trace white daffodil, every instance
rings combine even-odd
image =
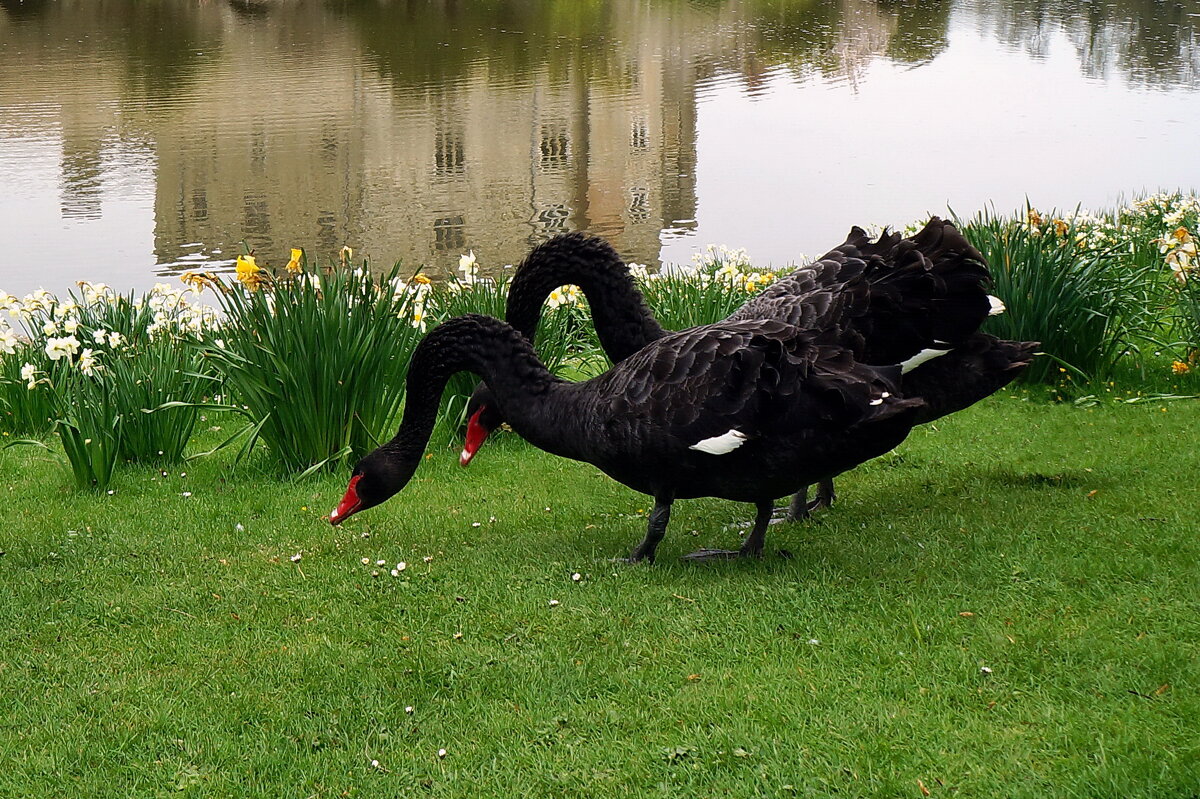
[[[0,352],[7,354],[14,354],[19,343],[17,336],[13,330],[5,325],[0,331]]]
[[[113,331],[108,334],[108,343],[111,348],[116,348],[121,346],[126,343],[126,339],[119,332]]]
[[[464,274],[464,281],[469,283],[474,282],[477,272],[477,259],[472,249],[467,254],[460,256],[458,270]]]
[[[74,335],[63,337],[51,337],[47,339],[45,347],[45,352],[50,359],[56,361],[64,357],[72,357],[80,350],[80,343]]]
[[[85,302],[89,305],[96,305],[107,301],[111,290],[107,284],[103,283],[95,283],[81,282],[79,285],[83,292]]]
[[[78,330],[80,324],[78,319],[74,318],[68,318],[63,321],[63,330],[70,335],[74,335]]]
[[[38,371],[34,365],[30,363],[24,363],[20,371],[20,375],[21,379],[29,383],[33,383],[35,381]]]
[[[89,348],[84,348],[81,353],[77,366],[84,375],[93,376],[102,368],[98,362],[97,355],[93,349]]]
[[[59,331],[57,323],[53,320],[47,320],[42,326],[42,331],[45,336],[55,336]]]

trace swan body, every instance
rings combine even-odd
[[[482,377],[499,400],[514,431],[536,446],[557,455],[591,463],[616,480],[656,499],[646,537],[629,558],[652,561],[675,499],[710,496],[755,504],[759,511],[754,531],[737,554],[759,555],[773,500],[890,450],[906,437],[923,402],[899,395],[899,368],[862,365],[840,339],[845,333],[836,323],[848,306],[867,302],[866,282],[860,280],[850,288],[823,293],[781,320],[724,322],[665,335],[592,380],[574,383],[555,378],[536,357],[526,337],[509,325],[486,316],[468,315],[449,320],[430,332],[414,351],[408,374],[406,407],[400,429],[393,439],[365,457],[355,468],[346,495],[330,517],[334,525],[402,490],[418,466],[433,427],[441,394],[450,376],[465,369]],[[717,439],[722,445],[696,448]]]

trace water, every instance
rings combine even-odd
[[[518,261],[531,245],[561,230],[585,229],[607,236],[630,261],[686,262],[709,242],[746,248],[757,264],[780,266],[837,244],[851,224],[901,225],[950,208],[967,216],[987,207],[1109,207],[1141,190],[1200,188],[1200,40],[1200,2],[911,1],[615,0],[606,3],[341,0],[176,0],[172,2],[0,0],[0,288],[20,295],[41,286],[62,292],[80,278],[139,289],[192,268],[227,269],[245,241],[265,261],[282,266],[292,245],[329,258],[345,244],[385,265],[395,260],[445,276],[469,249],[490,269]]]

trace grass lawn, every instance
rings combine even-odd
[[[343,474],[292,483],[219,455],[171,470],[130,469],[116,479],[112,495],[75,493],[61,470],[32,448],[0,451],[6,523],[0,534],[0,797],[195,795],[247,797],[734,796],[1182,797],[1200,795],[1200,491],[1200,401],[1078,408],[1023,401],[1020,392],[1007,392],[915,434],[896,452],[839,479],[839,503],[813,524],[772,527],[763,561],[687,566],[677,556],[702,546],[734,545],[751,507],[711,499],[679,502],[655,566],[612,564],[641,538],[649,502],[583,464],[559,460],[502,435],[464,472],[453,449],[435,451],[405,493],[334,530],[323,519],[346,486]]]

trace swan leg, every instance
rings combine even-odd
[[[812,511],[828,507],[830,507],[836,499],[834,488],[833,480],[830,478],[820,481],[818,485],[818,491],[816,499],[807,505],[807,511]]]
[[[649,517],[646,536],[643,540],[632,552],[628,559],[631,563],[645,560],[654,563],[656,549],[664,536],[669,521],[672,499],[659,497]]]
[[[808,500],[808,487],[804,486],[792,498],[783,520],[790,521],[805,521],[809,519],[810,513],[810,504]]]
[[[729,550],[703,549],[684,555],[682,559],[693,562],[703,562],[713,560],[725,560],[746,557],[761,558],[765,540],[765,534],[771,520],[774,508],[773,503],[769,501],[756,503],[757,513],[753,528],[738,551]]]

